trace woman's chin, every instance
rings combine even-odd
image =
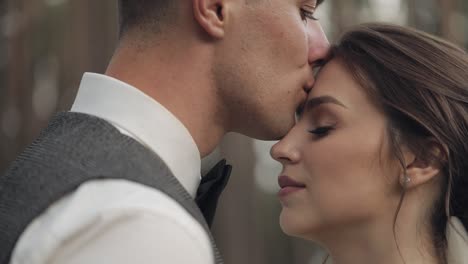
[[[308,239],[307,238],[307,229],[310,232],[311,225],[303,225],[306,223],[301,222],[299,217],[289,214],[283,210],[280,216],[279,220],[280,226],[283,232],[288,235],[291,236]]]

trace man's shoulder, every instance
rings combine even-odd
[[[34,142],[25,149],[12,164],[5,174],[19,171],[23,175],[33,172],[37,174],[44,170],[46,174],[51,170],[64,174],[74,174],[77,170],[82,174],[90,173],[105,177],[109,174],[116,176],[116,172],[123,173],[130,171],[139,174],[154,172],[165,169],[165,164],[159,157],[131,137],[123,134],[109,122],[97,117],[85,114],[69,112],[59,113],[52,118],[48,125]]]
[[[49,209],[45,211],[41,217],[45,215],[51,216],[56,221],[51,221],[53,228],[50,230],[54,233],[53,229],[57,227],[59,232],[63,231],[62,225],[71,226],[78,225],[77,230],[81,230],[83,226],[95,225],[100,221],[108,222],[113,219],[129,219],[144,216],[153,216],[157,218],[169,220],[182,225],[199,224],[180,204],[167,194],[161,191],[139,183],[123,179],[108,179],[104,180],[93,180],[86,182],[79,186],[76,190],[54,203]],[[76,228],[70,227],[71,231]]]
[[[155,189],[137,183],[124,180],[97,180],[84,183],[75,191],[58,201],[32,222],[21,237],[15,251],[16,257],[23,256],[29,256],[31,250],[43,252],[42,258],[55,253],[61,253],[83,247],[88,243],[98,244],[103,239],[107,241],[111,237],[118,235],[122,239],[121,235],[126,233],[136,239],[148,242],[160,242],[171,234],[174,241],[190,239],[210,252],[210,243],[209,238],[204,229],[182,206],[164,193]],[[120,243],[115,243],[112,247],[121,247]],[[63,251],[65,242],[67,250]],[[36,245],[41,245],[39,249]]]
[[[86,216],[97,219],[98,213],[110,209],[109,205],[115,205],[121,212],[125,211],[122,205],[124,201],[122,197],[131,197],[127,195],[118,197],[129,191],[124,190],[113,199],[109,199],[109,193],[113,193],[113,188],[101,187],[99,191],[89,193],[87,182],[108,182],[118,180],[136,183],[152,190],[152,197],[157,193],[164,193],[168,198],[160,198],[151,208],[153,213],[158,208],[169,203],[176,204],[177,208],[185,207],[185,210],[172,210],[176,212],[184,211],[190,220],[202,223],[203,218],[192,198],[183,188],[162,160],[133,139],[123,135],[111,125],[102,120],[82,115],[64,114],[54,118],[38,139],[23,152],[0,179],[0,196],[1,206],[5,210],[1,212],[0,231],[7,232],[9,236],[4,242],[7,249],[5,255],[0,253],[0,259],[7,258],[20,235],[28,224],[42,214],[52,205],[62,198],[72,193],[73,201],[81,200],[75,206],[68,205],[66,210],[75,214],[60,214],[69,220],[80,219],[80,223],[86,223]],[[140,198],[140,206],[149,206],[141,202],[145,200]],[[99,203],[101,196],[107,203]],[[64,229],[65,234],[72,230]],[[85,195],[76,195],[83,191]],[[140,192],[135,192],[134,196],[138,196]],[[72,228],[72,224],[63,227]],[[84,227],[80,224],[76,227]],[[92,197],[92,200],[85,200]]]

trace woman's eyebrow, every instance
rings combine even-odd
[[[305,104],[304,110],[310,110],[322,104],[325,104],[330,103],[335,104],[347,109],[347,107],[341,102],[337,99],[331,96],[326,95],[326,96],[315,97],[308,100]]]

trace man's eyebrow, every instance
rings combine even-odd
[[[342,107],[347,108],[345,105],[335,98],[331,96],[319,96],[321,97],[317,97],[309,99],[304,105],[304,110],[308,111],[322,104],[325,104],[330,103],[338,105]]]
[[[324,1],[325,0],[317,0],[316,7],[320,6]]]

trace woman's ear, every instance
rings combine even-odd
[[[225,27],[227,0],[193,0],[193,9],[194,17],[204,31],[209,35],[215,38],[223,38],[225,31]]]
[[[408,151],[404,154],[405,158],[406,165],[406,174],[400,175],[400,183],[405,189],[409,189],[417,187],[429,182],[433,179],[439,174],[442,169],[442,167],[446,160],[446,152],[444,147],[436,141],[431,139],[427,142],[428,146],[429,153],[419,154],[415,154]]]

